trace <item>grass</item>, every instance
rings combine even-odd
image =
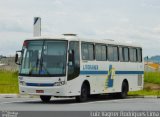
[[[17,72],[5,71],[0,71],[0,93],[6,94],[9,93],[19,93],[18,86],[18,73]]]
[[[160,72],[145,72],[144,75],[144,82],[145,82],[144,86],[144,90],[136,91],[127,93],[129,94],[127,95],[142,96],[149,95],[153,95],[160,96],[160,90],[157,88],[157,90],[154,90],[153,87],[157,87],[157,85],[159,85],[158,87],[160,88],[160,76]]]
[[[15,94],[19,93],[18,86],[18,72],[4,71],[0,71],[0,93],[17,93]],[[146,85],[146,83],[154,83],[153,85],[153,87],[155,83],[156,84],[160,85],[160,72],[145,72],[144,77],[145,84],[144,88],[144,90],[131,92],[127,93],[130,95],[136,95],[134,96],[141,95],[156,95],[160,96],[160,90],[152,90],[152,85],[148,88],[149,87],[145,87]]]
[[[160,96],[160,91],[158,90],[148,90],[144,89],[144,90],[137,91],[129,92],[128,95],[133,96],[143,96],[150,95],[155,96],[153,95],[158,96]]]
[[[145,72],[144,77],[144,82],[152,83],[159,84],[160,84],[160,72]]]
[[[160,89],[159,91],[160,87],[160,84],[149,83],[145,82],[144,85],[144,89],[139,91],[133,91],[128,93],[128,95],[135,96],[141,96],[152,95],[155,96],[153,95],[157,96],[160,96]]]

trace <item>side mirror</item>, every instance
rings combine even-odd
[[[16,52],[15,59],[15,63],[17,63],[18,59],[19,58],[17,53]]]
[[[18,65],[21,65],[19,58],[19,56],[18,52],[21,53],[23,52],[21,51],[16,51],[15,59],[15,63]]]

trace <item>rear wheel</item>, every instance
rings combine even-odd
[[[89,91],[89,87],[85,84],[83,84],[81,90],[81,95],[76,97],[76,101],[79,102],[83,102],[87,101],[90,93]]]
[[[127,97],[128,91],[128,86],[127,82],[123,82],[122,84],[121,93],[119,93],[119,98],[123,99]]]
[[[40,96],[41,101],[44,102],[49,102],[51,98],[51,96]]]

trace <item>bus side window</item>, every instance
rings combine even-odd
[[[137,60],[137,52],[135,48],[130,48],[129,50],[129,54],[130,58],[129,56],[131,62],[136,62]]]
[[[122,63],[124,60],[123,51],[122,47],[119,47],[119,59]]]
[[[137,57],[138,61],[137,59],[138,62],[142,62],[142,49],[141,48],[137,48]]]
[[[115,46],[113,48],[113,52],[114,56],[113,54],[114,60],[114,61],[118,61],[118,48],[119,47]]]
[[[83,60],[87,60],[89,58],[88,54],[89,55],[88,49],[88,45],[86,43],[82,43],[81,49],[82,51],[82,58]]]
[[[129,57],[131,62],[135,61],[134,60],[134,55],[133,48],[129,48]]]
[[[137,62],[137,50],[138,49],[134,48],[134,62]]]
[[[82,55],[82,59],[85,60],[94,60],[94,45],[90,43],[82,43],[81,49]]]
[[[97,61],[101,61],[102,57],[101,53],[102,55],[102,50],[101,45],[96,45],[95,48],[95,58]]]
[[[88,60],[94,60],[94,45],[92,44],[88,44],[88,53],[89,51],[88,55],[89,53],[88,58],[89,56]]]
[[[124,61],[127,62],[129,61],[129,51],[127,47],[124,47],[123,50],[124,57]]]
[[[111,61],[118,61],[118,47],[116,46],[108,46],[108,60]]]
[[[108,59],[109,61],[113,61],[113,47],[112,46],[108,46],[108,50],[107,48],[108,52]]]
[[[107,59],[107,54],[106,56],[107,52],[106,47],[107,46],[98,44],[95,46],[95,59],[98,61],[106,61]]]
[[[102,48],[102,61],[106,61],[107,59],[107,49],[105,45],[103,45]]]

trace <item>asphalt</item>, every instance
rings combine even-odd
[[[50,102],[48,103],[42,103],[40,99],[36,97],[28,98],[30,97],[23,97],[19,98],[15,97],[1,97],[0,100],[0,110],[3,111],[8,111],[6,110],[13,111],[159,111],[160,109],[160,98],[146,97],[148,98],[137,98],[119,99],[114,99],[105,97],[95,98],[91,98],[90,101],[89,101],[82,103],[77,103],[74,98],[52,98]]]

